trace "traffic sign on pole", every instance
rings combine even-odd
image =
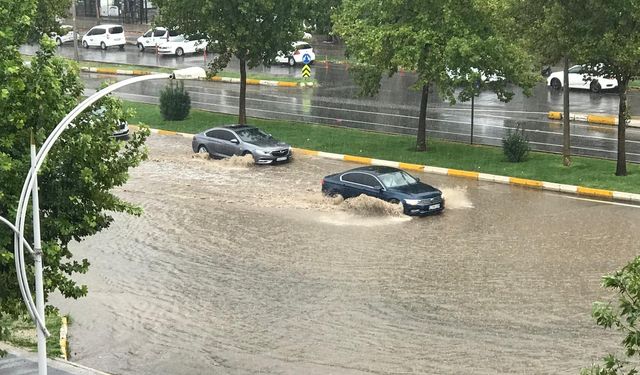
[[[311,58],[310,54],[306,53],[303,55],[302,62],[305,64],[309,64],[311,62]]]
[[[309,65],[305,64],[302,69],[302,77],[307,78],[309,78],[311,74],[311,71]]]

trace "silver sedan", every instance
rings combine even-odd
[[[255,127],[244,125],[231,125],[208,129],[195,135],[192,141],[192,148],[195,153],[207,153],[214,158],[230,157],[234,155],[241,156],[251,154],[257,164],[270,164],[280,162],[286,162],[290,160],[292,155],[291,150],[291,146],[274,138],[270,135]]]

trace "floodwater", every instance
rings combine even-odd
[[[442,215],[424,218],[407,218],[393,205],[364,198],[352,202],[320,195],[320,178],[355,165],[299,155],[292,163],[279,166],[253,166],[241,158],[230,160],[208,160],[191,154],[189,138],[153,136],[149,139],[150,159],[133,171],[131,181],[116,194],[145,208],[141,218],[119,215],[110,229],[71,247],[76,256],[90,258],[90,272],[78,278],[89,287],[89,296],[77,301],[53,298],[54,303],[73,316],[70,330],[71,360],[114,374],[562,374],[573,374],[615,348],[620,337],[596,327],[589,315],[592,301],[610,297],[599,285],[602,275],[619,269],[636,255],[639,232],[638,208],[572,199],[557,194],[455,178],[414,173],[444,191],[448,207]]]

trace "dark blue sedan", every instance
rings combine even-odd
[[[339,194],[346,199],[359,196],[363,194],[378,198],[393,203],[403,203],[404,213],[408,215],[426,215],[440,212],[444,210],[445,200],[440,190],[422,182],[404,171],[396,168],[383,166],[366,166],[327,176],[322,181],[322,191],[325,195],[334,196]]]

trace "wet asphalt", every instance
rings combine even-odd
[[[131,179],[116,195],[143,206],[145,212],[140,218],[118,215],[110,228],[71,247],[74,255],[90,259],[91,271],[78,279],[89,286],[89,296],[75,302],[54,297],[52,302],[73,317],[70,335],[72,360],[110,373],[167,374],[386,374],[390,373],[473,374],[574,374],[617,346],[621,337],[597,327],[590,316],[591,302],[611,298],[600,286],[601,276],[620,268],[636,255],[639,229],[638,207],[478,181],[415,173],[422,180],[443,190],[448,203],[444,214],[425,218],[408,218],[387,204],[365,200],[343,202],[321,197],[320,178],[357,165],[297,155],[292,163],[278,166],[256,167],[240,159],[215,161],[193,157],[188,138],[152,135],[149,141],[150,159],[131,172]]]

